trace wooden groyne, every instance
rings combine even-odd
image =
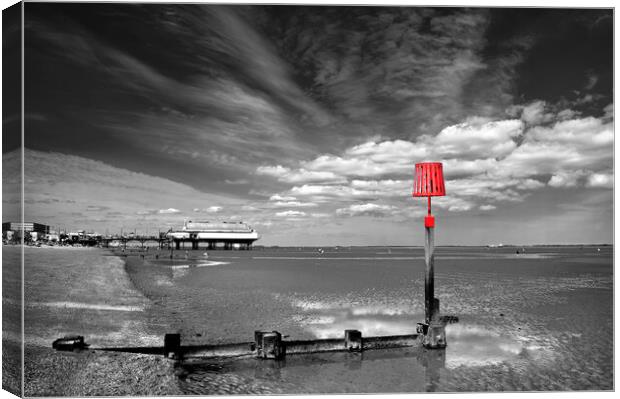
[[[247,358],[254,357],[264,359],[282,359],[289,355],[321,353],[330,352],[360,352],[368,350],[374,350],[420,346],[419,334],[367,337],[363,337],[359,330],[345,330],[343,338],[337,338],[306,340],[282,340],[282,334],[276,331],[256,331],[254,341],[237,343],[210,345],[182,345],[181,334],[165,334],[163,346],[139,347],[94,347],[84,343],[84,336],[73,336],[61,338],[55,341],[52,346],[57,350],[68,351],[95,350],[148,354],[164,356],[182,362],[186,361],[193,362],[201,360],[235,358]]]

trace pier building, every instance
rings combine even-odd
[[[218,248],[229,249],[250,249],[253,242],[259,239],[258,232],[243,222],[233,222],[185,221],[181,230],[172,231],[168,232],[166,236],[173,241],[176,249],[188,248],[195,249],[203,248],[208,249],[214,249]]]

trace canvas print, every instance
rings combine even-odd
[[[2,293],[2,388],[16,395],[33,397],[470,392],[613,391],[613,352],[613,8],[514,8],[393,6],[25,2],[3,10]]]

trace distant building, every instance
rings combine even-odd
[[[232,222],[186,221],[181,230],[167,232],[167,237],[173,240],[177,249],[186,248],[184,247],[195,249],[203,248],[212,249],[222,247],[225,249],[249,249],[254,241],[259,239],[259,233],[243,222]]]
[[[6,222],[2,224],[2,231],[3,239],[10,241],[20,241],[24,233],[24,239],[28,240],[37,241],[41,237],[50,233],[50,226],[38,223],[28,222],[23,223],[19,222]]]
[[[96,245],[100,243],[103,235],[96,233],[88,233],[83,230],[79,230],[76,232],[68,232],[67,236],[69,243],[76,244],[80,244],[86,246],[92,246]]]
[[[7,231],[11,231],[16,232],[20,231],[29,232],[34,232],[44,234],[49,234],[51,229],[50,226],[38,223],[28,222],[20,223],[22,222],[6,222],[2,224],[2,229],[3,233]]]

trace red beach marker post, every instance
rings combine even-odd
[[[425,260],[426,264],[425,279],[425,322],[423,344],[429,348],[442,348],[446,347],[445,328],[444,323],[441,322],[440,317],[439,299],[434,297],[434,235],[435,219],[431,212],[431,196],[445,196],[445,187],[442,167],[442,163],[434,162],[416,163],[415,169],[413,197],[428,197],[428,213],[424,220],[425,232]]]

